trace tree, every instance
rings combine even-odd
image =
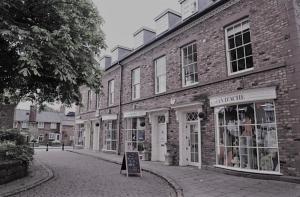
[[[0,7],[0,103],[17,102],[22,99],[32,101],[42,105],[45,102],[52,102],[59,101],[69,106],[73,103],[80,104],[81,98],[79,87],[85,85],[99,92],[100,84],[101,73],[97,66],[95,59],[95,55],[99,54],[101,49],[105,48],[104,37],[101,27],[103,21],[91,0],[0,0]]]

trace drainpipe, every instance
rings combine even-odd
[[[120,67],[120,82],[119,99],[119,108],[118,125],[118,155],[122,154],[121,153],[121,118],[122,118],[121,114],[122,112],[121,108],[122,102],[122,93],[123,77],[123,65],[119,64],[121,63],[119,61],[118,64]]]

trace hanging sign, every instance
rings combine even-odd
[[[140,163],[139,152],[135,151],[131,151],[133,152],[125,152],[122,163],[120,173],[122,173],[122,171],[126,170],[126,174],[127,176],[132,175],[137,175],[141,176],[141,168]]]

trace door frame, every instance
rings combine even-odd
[[[158,116],[165,116],[165,120],[166,136],[168,132],[169,115],[169,111],[156,111],[154,112],[149,112],[149,121],[151,125],[151,161],[161,161],[160,158],[160,148],[156,147],[159,143],[158,123]],[[166,150],[168,149],[165,149],[165,153],[166,155]],[[167,143],[167,138],[166,141]]]
[[[185,141],[186,134],[186,130],[185,132],[187,120],[186,122],[186,113],[191,112],[198,112],[198,113],[202,112],[202,103],[197,103],[193,104],[190,104],[173,107],[174,110],[175,108],[176,118],[179,124],[179,164],[180,166],[184,166],[191,165],[186,159],[187,154],[191,153],[187,153],[186,146],[186,139]],[[201,131],[201,121],[202,119],[198,117],[198,143],[199,154],[198,156],[199,160],[198,164],[195,164],[200,170],[202,166],[202,152]]]
[[[199,156],[201,156],[201,154],[199,154],[201,150],[200,144],[201,146],[201,141],[199,141],[200,140],[201,140],[200,134],[200,130],[199,126],[200,128],[199,117],[197,121],[186,121],[185,124],[186,126],[191,125],[196,125],[198,128],[197,134],[198,132],[198,162],[191,162],[191,146],[189,146],[189,151],[187,151],[185,152],[189,155],[188,156],[189,161],[188,162],[187,161],[188,165],[195,166],[199,166],[200,161],[200,157]],[[189,135],[190,140],[191,140],[190,136],[191,136],[190,130],[188,130],[188,127],[186,127],[185,132],[186,135]],[[201,168],[201,165],[200,166]]]

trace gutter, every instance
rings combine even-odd
[[[118,63],[117,65],[121,66],[120,67],[120,82],[119,99],[119,108],[118,125],[118,150],[117,152],[119,156],[121,153],[121,115],[122,111],[121,107],[122,103],[122,91],[123,87],[122,89],[123,83],[123,64],[122,66],[118,60]]]

